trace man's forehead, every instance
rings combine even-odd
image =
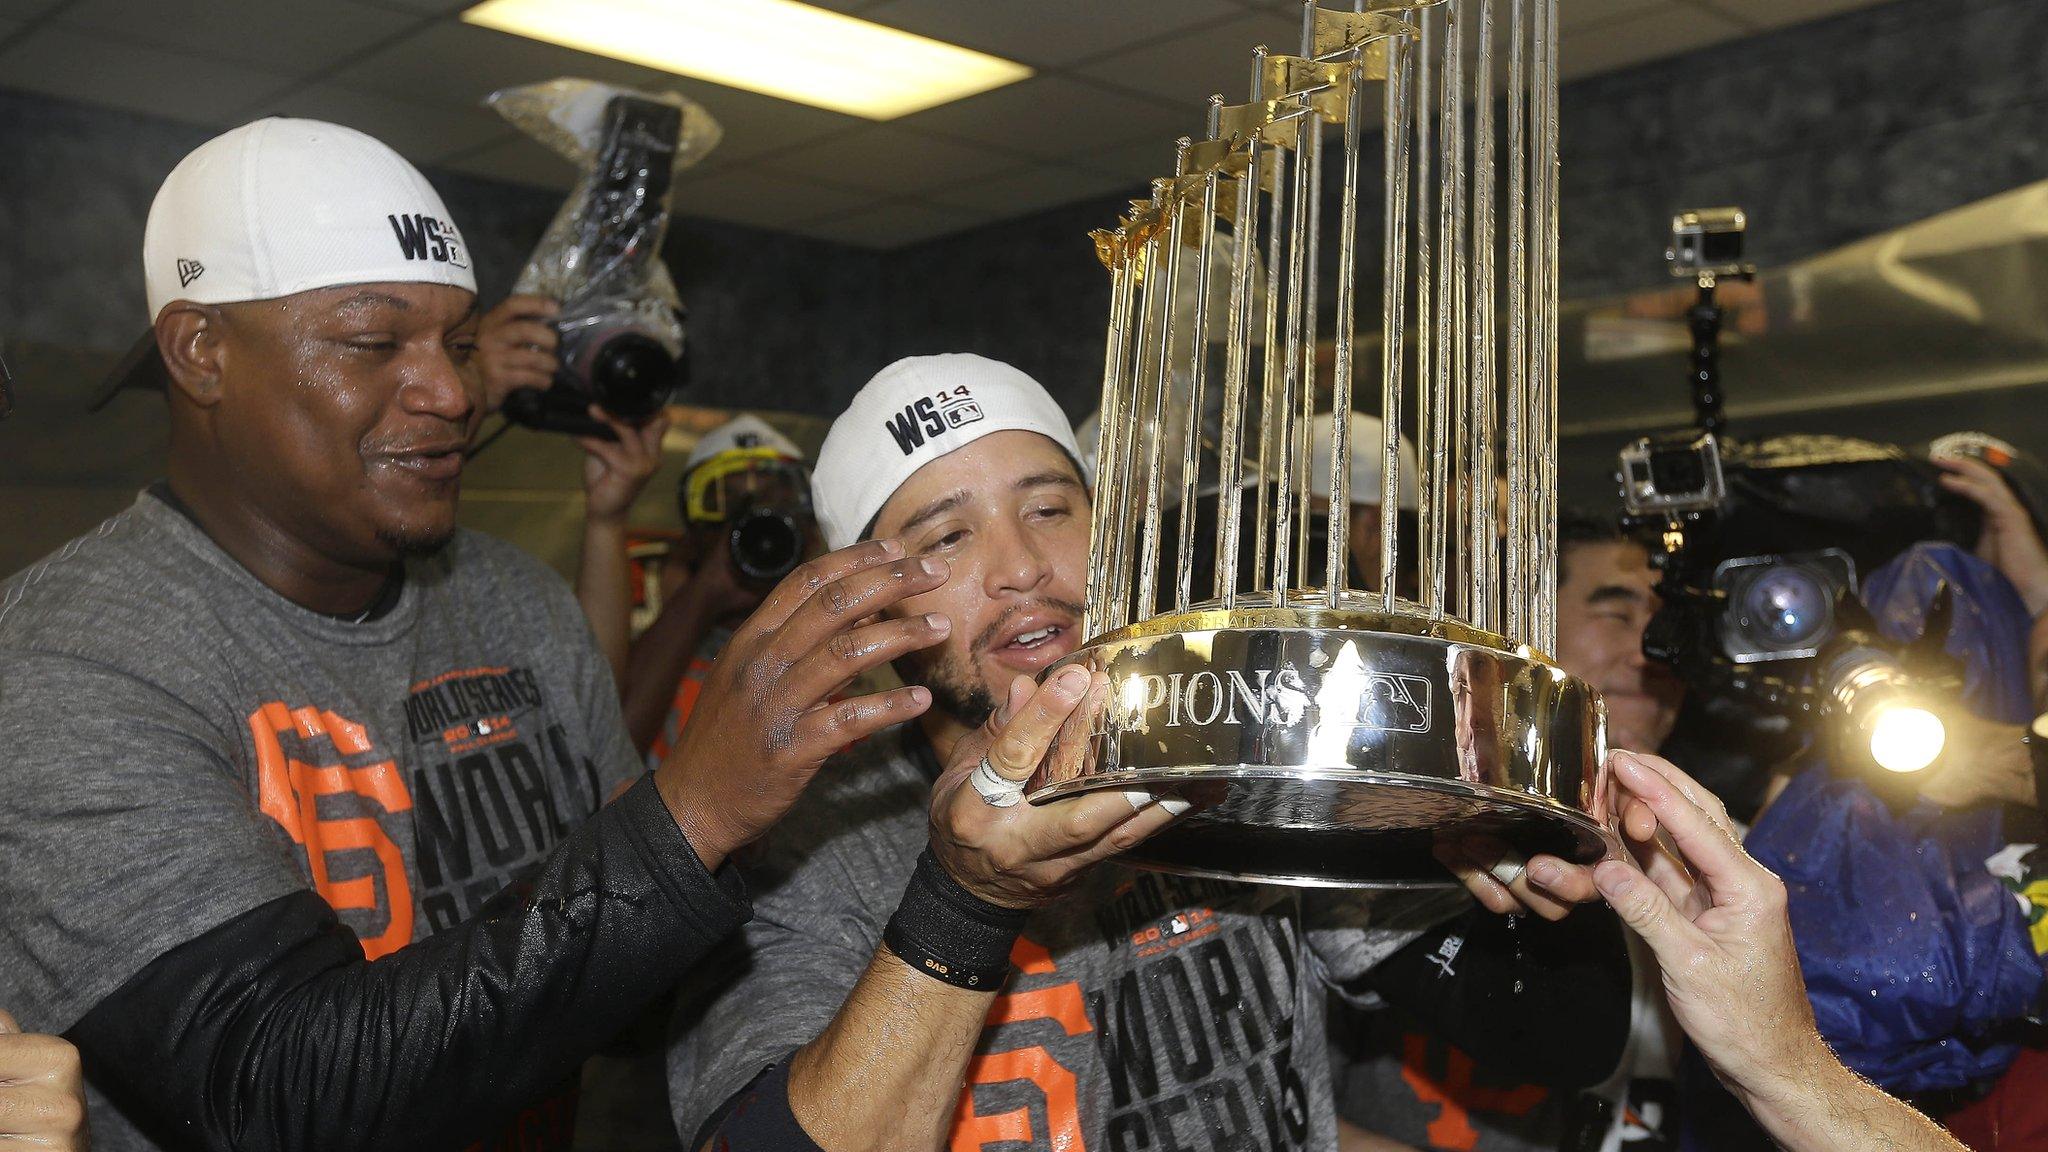
[[[1564,569],[1567,582],[1576,585],[1620,585],[1650,589],[1657,583],[1657,574],[1651,566],[1648,550],[1639,543],[1624,540],[1584,542],[1566,545]]]
[[[476,294],[458,286],[410,282],[372,282],[316,288],[266,301],[253,301],[231,307],[261,309],[301,316],[336,315],[349,317],[389,313],[416,315],[423,320],[463,320],[478,311]]]

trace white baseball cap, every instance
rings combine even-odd
[[[804,453],[796,444],[765,421],[751,414],[742,414],[700,437],[689,453],[685,465],[686,473],[715,456],[725,452],[744,449],[767,449],[798,463],[805,461]]]
[[[1350,414],[1350,440],[1349,499],[1352,504],[1375,505],[1381,504],[1384,451],[1383,445],[1384,425],[1380,418],[1355,412]],[[1312,494],[1328,500],[1333,486],[1331,469],[1333,416],[1325,412],[1312,419],[1309,430],[1310,450],[1309,486]],[[1412,442],[1403,434],[1397,448],[1399,459],[1397,509],[1410,512],[1419,510],[1417,454]]]
[[[904,358],[881,370],[864,386],[826,434],[813,475],[813,504],[828,547],[835,550],[857,543],[892,495],[921,468],[992,433],[1013,430],[1033,431],[1050,438],[1078,463],[1080,455],[1071,425],[1061,408],[1037,381],[1013,366],[972,354],[958,353]]]
[[[175,300],[214,304],[272,299],[321,288],[364,283],[403,282],[442,284],[476,291],[469,252],[438,193],[418,170],[385,144],[354,129],[315,120],[267,118],[228,131],[197,147],[175,166],[156,193],[145,227],[143,266],[151,324]],[[95,408],[123,386],[161,387],[166,377],[151,332],[131,349]]]

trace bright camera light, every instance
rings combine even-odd
[[[1902,774],[1923,771],[1939,757],[1945,744],[1945,726],[1939,717],[1925,708],[1908,705],[1893,705],[1882,709],[1871,723],[1869,743],[1872,757],[1878,765],[1889,771]]]

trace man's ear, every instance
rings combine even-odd
[[[157,318],[154,328],[156,342],[170,378],[170,386],[195,405],[211,407],[221,399],[224,364],[223,320],[217,308],[175,300]]]

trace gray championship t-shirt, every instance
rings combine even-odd
[[[624,732],[613,681],[570,591],[554,573],[511,545],[465,530],[438,554],[407,563],[402,590],[384,613],[356,624],[301,609],[261,584],[161,497],[145,492],[132,507],[0,586],[0,1003],[31,1030],[61,1032],[156,957],[265,902],[309,887],[327,899],[373,959],[463,920],[641,771]],[[102,1151],[150,1146],[95,1099],[94,1142]]]
[[[1460,906],[1459,898],[1430,897],[1431,913],[1408,927],[1367,926],[1362,912],[1346,926],[1316,927],[1304,948],[1301,901],[1293,890],[1141,872],[1112,864],[1099,867],[1063,900],[1034,914],[1013,953],[1014,974],[991,1008],[951,1124],[950,1152],[1118,1152],[1143,1149],[1333,1150],[1336,1136],[1324,1047],[1324,981],[1345,982]],[[688,978],[673,1030],[668,1084],[681,1139],[689,1142],[720,1105],[764,1069],[822,1033],[869,964],[927,838],[927,808],[935,765],[921,735],[907,727],[880,734],[829,761],[803,800],[745,860],[755,915],[741,939],[711,956]]]

